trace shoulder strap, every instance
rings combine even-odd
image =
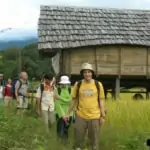
[[[78,80],[77,87],[76,95],[77,101],[77,108],[78,110],[79,102],[79,92],[82,82],[82,80],[80,80],[79,82]]]
[[[76,98],[79,98],[79,92],[82,82],[82,80],[80,80],[79,82],[78,80],[77,87]]]
[[[61,89],[62,88],[58,87],[58,92],[59,96],[61,93]]]
[[[71,94],[71,87],[69,85],[68,90],[69,94]]]
[[[40,102],[41,104],[42,98],[42,97],[44,89],[44,84],[40,84],[41,95]]]
[[[100,89],[99,82],[96,80],[94,80],[96,88],[97,88],[98,96],[98,102],[100,105]]]
[[[19,90],[20,89],[22,85],[22,82],[19,78],[18,82],[19,80],[19,83],[18,92]]]
[[[43,94],[44,88],[44,84],[40,84],[41,96]]]

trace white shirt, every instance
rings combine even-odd
[[[54,91],[43,91],[41,102],[41,110],[50,111],[50,112],[54,111]],[[36,94],[36,98],[41,98],[41,92],[40,87],[39,87]]]
[[[0,99],[3,99],[4,98],[4,94],[3,93],[4,87],[2,86],[0,86]]]

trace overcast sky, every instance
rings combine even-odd
[[[36,29],[37,25],[37,21],[39,16],[40,9],[40,5],[62,5],[67,6],[65,5],[76,6],[87,6],[107,8],[119,8],[138,9],[150,9],[150,0],[0,0],[0,29],[3,29],[8,27],[15,28],[25,28]]]

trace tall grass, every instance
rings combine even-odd
[[[110,100],[106,101],[107,115],[106,121],[101,128],[100,137],[100,144],[101,150],[144,150],[145,146],[145,142],[147,138],[150,138],[150,101],[146,100],[142,101],[133,101],[130,94],[121,94],[121,100],[115,101]],[[57,141],[56,134],[56,126],[55,124],[48,135],[44,130],[44,127],[40,119],[34,118],[30,113],[28,116],[24,116],[23,118],[12,113],[10,117],[3,117],[2,112],[0,112],[0,127],[0,138],[0,142],[3,147],[23,147],[30,150],[64,150],[62,149],[70,150],[72,149],[73,139],[73,124],[70,130],[70,139],[69,137],[70,144],[66,145],[63,145]]]
[[[150,101],[134,101],[131,99],[131,95],[127,94],[122,94],[121,96],[121,100],[119,101],[113,102],[115,101],[110,101],[106,102],[107,112],[108,110],[107,119],[103,127],[101,128],[100,139],[102,150],[108,149],[109,150],[143,150],[145,142],[148,137],[150,138],[150,108],[149,110]]]

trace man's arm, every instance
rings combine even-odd
[[[105,105],[104,107],[105,98],[104,89],[102,83],[99,83],[100,87],[100,92],[99,90],[100,94],[100,107],[101,113],[101,117],[105,118]]]
[[[18,98],[19,94],[18,96],[18,91],[20,84],[20,82],[18,80],[15,85],[15,93],[16,99],[18,102]]]
[[[70,114],[74,109],[77,104],[78,100],[77,95],[77,83],[75,83],[75,84],[72,91],[72,99],[71,103],[69,107],[66,115],[69,116]]]
[[[102,100],[100,100],[100,105],[101,113],[101,117],[105,118],[105,114],[106,116],[105,112],[104,99]]]
[[[74,98],[71,102],[70,106],[69,107],[66,115],[69,116],[70,116],[71,113],[74,109],[77,103],[77,99]]]

